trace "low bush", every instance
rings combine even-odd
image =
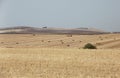
[[[87,49],[97,49],[96,46],[92,45],[94,44],[88,43],[82,48]]]

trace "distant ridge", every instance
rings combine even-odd
[[[14,26],[16,27],[12,27],[2,28],[0,30],[0,34],[81,34],[86,35],[84,34],[89,35],[96,34],[100,34],[109,33],[98,29],[92,28],[75,28],[71,29],[63,28],[54,28],[44,27],[40,28],[27,26]]]
[[[13,27],[9,27],[1,28],[0,30],[4,30],[11,29],[21,29],[28,28],[32,28],[28,26],[15,26]]]

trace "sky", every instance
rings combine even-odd
[[[96,28],[101,29],[107,31],[120,31],[120,0],[0,0],[0,27],[19,26],[28,26],[41,27],[45,26],[49,27],[68,28],[78,28],[83,27]]]

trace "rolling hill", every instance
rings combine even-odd
[[[109,32],[105,32],[98,29],[92,28],[75,28],[71,29],[59,28],[51,28],[45,27],[39,28],[35,27],[21,26],[17,26],[15,27],[1,28],[0,31],[1,34],[88,34],[86,35],[93,34],[104,34]]]

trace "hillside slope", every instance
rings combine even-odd
[[[3,34],[17,34],[15,33],[20,34],[28,34],[32,33],[41,34],[100,34],[107,33],[109,32],[105,32],[94,28],[95,29],[91,28],[81,28],[71,29],[57,28],[49,28],[45,27],[41,28],[30,27],[22,26],[18,26],[16,27],[4,28],[0,29],[0,33]]]

